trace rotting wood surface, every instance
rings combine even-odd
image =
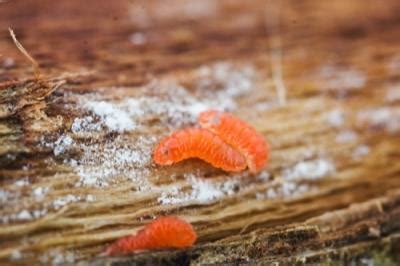
[[[121,1],[111,4],[107,1],[89,1],[83,7],[81,1],[11,1],[0,3],[0,63],[0,219],[0,263],[86,264],[123,263],[215,264],[222,263],[265,265],[274,262],[289,264],[349,262],[371,259],[376,251],[394,255],[399,254],[400,188],[399,138],[400,126],[400,49],[398,40],[400,5],[397,1],[334,1],[285,1],[281,3],[260,1],[174,1]],[[269,166],[258,175],[225,173],[197,160],[191,160],[169,167],[157,167],[151,161],[151,152],[158,140],[174,130],[194,124],[199,111],[207,108],[225,108],[247,121],[268,138],[272,151]],[[134,232],[154,217],[167,214],[176,215],[192,223],[200,237],[196,246],[187,250],[149,252],[121,258],[99,258],[98,254],[114,239]],[[282,70],[288,97],[284,106],[278,103],[271,67],[271,43],[279,37],[282,43]],[[13,28],[18,38],[41,66],[42,80],[36,80],[29,62],[18,51],[8,34],[8,27]],[[281,16],[280,30],[271,26],[279,5]]]

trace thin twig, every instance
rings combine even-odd
[[[282,54],[281,47],[280,42],[281,44],[280,38],[275,41],[270,43],[278,43],[275,48],[274,45],[276,44],[271,44],[271,53],[270,55],[271,59],[272,75],[273,79],[277,92],[278,101],[281,106],[285,105],[286,103],[286,93],[287,89],[285,85],[283,80],[282,61]]]
[[[282,61],[282,47],[280,35],[281,6],[279,1],[270,1],[269,6],[273,12],[275,9],[276,15],[272,12],[265,15],[266,27],[268,31],[271,36],[270,47],[270,54],[272,73],[272,78],[276,89],[278,101],[281,106],[286,105],[286,93],[287,89],[285,85],[283,80]],[[272,9],[271,7],[276,7]]]
[[[37,80],[38,79],[40,78],[40,74],[39,65],[37,62],[28,52],[17,39],[14,32],[10,27],[9,30],[9,31],[12,38],[16,46],[19,50],[31,63],[34,69],[34,73]]]

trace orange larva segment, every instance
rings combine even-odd
[[[176,132],[160,141],[153,154],[153,160],[160,165],[169,165],[190,158],[199,158],[211,164],[215,167],[220,168],[226,171],[240,171],[246,168],[246,161],[244,156],[227,144],[217,136],[208,130],[200,128],[187,128],[187,129],[176,131]]]
[[[111,256],[130,253],[141,250],[159,249],[168,248],[182,248],[191,247],[197,239],[196,233],[190,223],[172,216],[167,216],[156,219],[147,225],[135,235],[123,237],[119,239],[106,249],[104,253],[106,255]]]
[[[245,156],[250,171],[254,173],[260,171],[267,163],[269,156],[269,147],[263,136],[256,131],[255,129],[245,122],[229,113],[214,110],[210,110],[201,113],[199,117],[199,122],[202,127],[209,130],[219,137],[225,142]]]

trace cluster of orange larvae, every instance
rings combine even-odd
[[[250,172],[255,173],[261,170],[266,164],[269,157],[269,147],[263,136],[259,134],[256,130],[245,122],[228,113],[214,110],[211,110],[200,113],[199,118],[200,128],[193,127],[177,131],[161,140],[154,152],[153,159],[156,164],[163,165],[169,165],[190,158],[198,158],[203,160],[218,168],[228,171],[235,172],[244,170],[248,167]],[[113,256],[142,250],[168,248],[183,248],[192,246],[196,240],[197,236],[192,226],[188,223],[175,217],[167,216],[156,219],[147,225],[135,235],[123,237],[107,248],[104,254]]]
[[[160,165],[169,165],[189,158],[196,157],[208,162],[214,166],[221,169],[234,172],[244,170],[247,166],[251,172],[255,173],[261,170],[265,165],[269,157],[269,148],[263,136],[256,131],[253,127],[229,113],[213,110],[203,112],[199,114],[199,123],[202,128],[189,128],[180,130],[165,138],[161,141],[155,150],[153,157],[154,161]]]

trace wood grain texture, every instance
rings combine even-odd
[[[262,1],[180,1],[89,1],[83,6],[81,1],[11,0],[0,4],[0,264],[33,263],[51,264],[74,263],[101,265],[108,263],[137,264],[171,263],[200,265],[230,263],[263,265],[274,262],[289,264],[348,262],[373,258],[376,252],[399,255],[400,208],[400,49],[398,37],[400,4],[397,0],[381,1],[283,1],[279,4]],[[225,108],[246,121],[270,141],[271,155],[268,167],[259,174],[228,174],[197,160],[192,160],[168,167],[159,167],[152,163],[151,154],[158,140],[175,130],[193,125],[198,113],[206,108]],[[135,232],[155,217],[164,214],[175,215],[193,224],[199,238],[194,248],[182,250],[149,252],[121,258],[99,258],[98,254],[115,239]],[[286,104],[280,105],[277,98],[271,63],[271,44],[280,37],[282,45],[282,73],[287,95]],[[20,54],[9,36],[8,27],[12,27],[18,39],[39,63],[43,79],[35,80],[29,62]],[[273,27],[279,6],[281,15],[280,29]]]

